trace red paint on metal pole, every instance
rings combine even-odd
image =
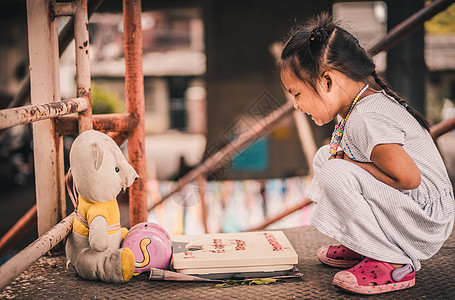
[[[113,114],[93,115],[92,118],[93,129],[98,131],[105,132],[129,132],[137,125],[135,120],[131,118],[130,114],[126,113],[121,114]],[[70,135],[78,133],[78,118],[74,116],[68,116],[66,117],[56,118],[57,132],[61,135]]]
[[[393,47],[393,46],[411,33],[425,22],[440,12],[446,9],[455,1],[451,0],[436,0],[431,3],[412,15],[389,31],[385,37],[375,45],[368,51],[371,56],[375,56],[377,54],[382,51],[386,51]]]
[[[52,118],[76,112],[85,110],[87,106],[84,98],[76,98],[74,99],[64,100],[55,102],[51,102],[40,104],[24,106],[17,108],[13,108],[0,110],[0,127],[1,129],[19,125]]]
[[[37,217],[37,205],[35,204],[14,226],[10,228],[10,229],[0,240],[0,256],[8,249],[13,246],[26,234],[33,228],[36,227]]]
[[[74,32],[76,55],[76,71],[77,93],[77,97],[81,97],[85,99],[87,103],[87,109],[83,112],[79,112],[79,132],[81,133],[87,130],[93,129],[92,119],[91,96],[90,60],[89,53],[88,10],[87,4],[88,0],[75,0],[76,12],[74,18]]]
[[[144,114],[145,109],[144,98],[144,88],[142,64],[142,40],[141,17],[141,0],[123,0],[124,33],[125,55],[125,77],[127,109],[134,121],[137,121],[137,125],[131,130],[128,145],[129,161],[140,177],[129,189],[130,221],[131,226],[147,220],[147,200],[145,184],[146,180],[145,151],[145,137]]]
[[[10,103],[8,108],[18,107],[23,105],[28,102],[28,100],[30,97],[30,74],[27,74],[26,78],[22,81],[21,86],[18,92]],[[71,18],[68,22],[60,32],[59,37],[59,55],[60,57],[74,38],[74,18]],[[89,0],[88,5],[88,19],[98,8],[102,4],[103,0]]]
[[[62,219],[66,211],[66,204],[63,178],[64,172],[62,138],[56,134],[53,120],[43,120],[33,123],[33,139],[35,174],[36,199],[38,215],[38,235],[43,234]],[[32,105],[44,105],[49,101],[56,102],[61,100],[60,95],[58,56],[58,34],[57,21],[50,18],[49,4],[50,0],[41,1],[27,0],[27,14],[28,36],[30,70],[31,98]]]
[[[195,180],[200,176],[205,176],[207,173],[212,172],[224,166],[242,151],[245,149],[255,141],[269,132],[276,125],[287,116],[291,114],[294,110],[293,103],[288,101],[258,122],[247,131],[243,133],[237,138],[225,146],[217,152],[208,158],[200,165],[183,176],[178,182],[174,184],[169,193],[162,197],[162,199],[153,205],[150,209],[150,211],[168,199],[175,193],[179,191],[187,184]]]
[[[107,134],[114,140],[119,147],[126,141],[127,141],[128,137],[128,132],[111,132]]]
[[[310,199],[305,198],[303,201],[290,208],[276,216],[271,218],[268,218],[261,224],[246,231],[253,231],[262,230],[266,228],[268,226],[295,212],[313,203]]]
[[[36,240],[0,267],[0,290],[2,289],[14,280],[18,276],[27,269],[42,256],[62,241],[68,234],[71,231],[73,220],[75,216],[75,212],[74,212],[68,216],[42,235]]]

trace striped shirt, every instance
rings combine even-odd
[[[378,180],[364,169],[350,162],[340,159],[329,160],[329,146],[324,146],[318,151],[313,162],[314,176],[307,197],[317,203],[310,223],[321,232],[335,239],[354,251],[371,258],[392,263],[412,264],[415,270],[419,270],[421,266],[420,261],[427,259],[434,255],[449,236],[453,228],[455,205],[452,187],[443,161],[430,135],[405,108],[383,92],[367,96],[358,102],[347,122],[340,146],[347,155],[354,160],[362,162],[370,162],[371,152],[377,144],[395,143],[400,144],[417,165],[421,174],[421,183],[418,188],[411,190],[398,190]]]
[[[399,143],[417,165],[421,173],[421,185],[414,191],[402,191],[412,195],[416,200],[420,197],[428,198],[445,189],[453,189],[444,163],[437,148],[429,134],[405,108],[384,92],[380,92],[366,97],[358,102],[347,122],[345,131],[340,145],[344,151],[354,160],[362,162],[371,162],[370,158],[372,150],[378,144]],[[418,201],[425,201],[424,198]]]

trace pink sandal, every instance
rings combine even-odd
[[[330,266],[342,268],[349,268],[354,266],[360,262],[364,257],[356,252],[353,251],[343,245],[334,246],[330,246],[322,246],[318,251],[317,256],[320,261],[325,264]]]
[[[379,261],[369,258],[365,258],[364,260],[355,266],[347,270],[341,271],[334,275],[333,283],[335,286],[346,291],[358,294],[377,294],[405,289],[409,288],[415,285],[415,272],[411,265],[406,265],[400,268],[396,268],[389,263]]]

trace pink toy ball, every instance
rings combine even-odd
[[[167,269],[169,265],[172,254],[172,242],[170,236],[164,228],[156,224],[147,222],[143,222],[136,225],[131,228],[123,241],[122,247],[131,249],[135,257],[135,273],[137,274],[148,271],[152,268]]]

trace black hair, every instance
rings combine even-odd
[[[285,43],[278,65],[279,72],[288,68],[295,76],[312,87],[317,94],[316,83],[325,71],[332,70],[339,71],[349,78],[355,81],[362,81],[372,86],[377,86],[382,89],[398,103],[406,108],[407,111],[417,120],[422,127],[429,130],[429,124],[421,114],[407,104],[405,100],[396,94],[384,80],[380,78],[376,72],[376,66],[372,59],[354,36],[342,28],[332,18],[328,13],[323,13],[311,19],[303,25],[299,26],[292,30],[289,38]]]

